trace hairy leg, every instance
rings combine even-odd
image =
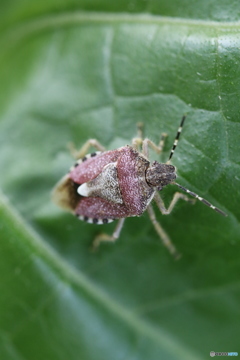
[[[171,202],[168,208],[166,208],[162,199],[159,193],[157,191],[154,196],[154,200],[155,200],[159,209],[163,215],[169,215],[180,198],[181,199],[190,203],[193,204],[196,202],[195,199],[188,198],[186,195],[179,192],[177,192],[175,193]]]
[[[149,152],[148,150],[150,146],[157,154],[160,154],[164,146],[165,140],[165,139],[167,136],[167,134],[166,133],[162,133],[158,144],[155,144],[154,142],[147,138],[145,139],[143,139],[143,123],[138,123],[137,126],[138,132],[138,136],[132,140],[132,145],[135,149],[140,151],[141,150],[144,155],[148,158],[148,154]],[[143,147],[142,148],[142,149],[139,148]]]
[[[110,235],[103,233],[96,236],[93,242],[92,248],[95,250],[98,248],[101,242],[114,242],[119,238],[125,219],[126,218],[123,218],[119,219],[114,231],[112,235]]]
[[[80,148],[82,149],[78,150],[76,149],[74,144],[73,143],[69,143],[68,147],[72,156],[77,160],[85,156],[88,152],[90,147],[93,147],[99,151],[105,151],[105,148],[95,139],[90,139]]]
[[[143,123],[139,122],[138,124],[137,122],[137,137],[133,138],[132,141],[132,146],[138,151],[142,150],[141,149],[141,148],[143,141],[143,127],[144,127]]]
[[[149,139],[147,138],[143,140],[142,145],[142,152],[148,159],[149,147],[150,147],[158,154],[160,154],[162,152],[167,134],[162,132],[160,140],[158,145],[153,142]]]
[[[160,224],[157,220],[153,209],[152,205],[149,205],[147,209],[150,219],[155,229],[158,234],[164,245],[174,257],[175,259],[179,259],[181,256],[176,249],[171,240]]]

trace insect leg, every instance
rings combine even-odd
[[[143,140],[143,123],[139,122],[138,124],[137,122],[137,137],[132,139],[132,145],[137,151],[141,150],[139,148],[141,147]]]
[[[76,149],[74,144],[73,143],[69,143],[68,146],[69,149],[71,154],[75,159],[79,159],[83,157],[88,153],[88,149],[91,147],[93,147],[100,151],[105,151],[105,148],[95,139],[90,139],[80,148],[82,149],[78,150]]]
[[[179,259],[181,256],[171,241],[171,240],[160,224],[157,220],[154,212],[153,209],[152,205],[149,205],[147,209],[150,219],[155,229],[158,234],[164,245],[175,259]]]
[[[162,133],[161,136],[160,141],[158,145],[153,142],[149,139],[147,138],[143,140],[142,145],[142,152],[148,159],[148,150],[150,146],[157,154],[160,154],[162,152],[167,135],[166,133]]]
[[[105,233],[97,235],[94,240],[92,246],[93,250],[95,250],[99,247],[100,243],[106,241],[110,242],[114,242],[119,238],[120,234],[121,231],[125,220],[125,218],[120,218],[122,219],[119,219],[114,231],[112,235],[105,234]]]
[[[186,195],[179,192],[177,192],[175,193],[171,202],[167,210],[162,199],[159,193],[157,191],[154,196],[154,200],[155,200],[159,209],[163,215],[167,215],[170,214],[174,207],[178,201],[180,199],[184,200],[193,204],[195,203],[195,200],[193,199],[188,198]]]

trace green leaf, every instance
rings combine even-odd
[[[239,5],[230,0],[227,8],[224,1],[158,2],[132,1],[112,2],[105,0],[64,3],[59,0],[15,2],[2,1],[0,45],[0,167],[1,171],[0,222],[0,358],[6,360],[36,360],[189,359],[206,359],[211,351],[238,351],[240,327],[239,305],[240,285],[239,279],[240,221],[239,198],[240,193],[239,116],[240,88],[240,57],[239,23],[233,23],[239,16]],[[93,239],[100,232],[112,233],[115,224],[99,226],[81,222],[51,203],[51,191],[57,181],[66,173],[73,162],[67,146],[72,141],[79,148],[88,138],[96,138],[110,150],[128,143],[136,134],[136,122],[143,122],[146,136],[158,143],[161,132],[168,132],[166,147],[161,157],[151,153],[152,159],[167,161],[182,114],[187,114],[186,124],[172,162],[178,168],[178,182],[205,198],[228,214],[227,219],[199,202],[193,206],[181,200],[169,216],[163,216],[156,210],[157,217],[183,257],[176,262],[162,245],[147,216],[127,219],[119,240],[114,244],[102,244],[97,254],[89,251]],[[170,186],[160,193],[168,205],[176,187]]]

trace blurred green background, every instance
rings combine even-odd
[[[240,259],[240,212],[239,208],[240,182],[240,125],[239,121],[240,85],[240,5],[237,1],[210,0],[167,1],[127,0],[120,1],[100,0],[71,1],[53,0],[0,0],[0,187],[0,360],[75,360],[208,359],[210,351],[240,351],[239,343],[240,323]],[[157,160],[166,161],[181,118],[184,113],[188,115],[179,146],[174,154],[173,163],[178,169],[178,182],[210,201],[228,214],[226,219],[199,202],[194,206],[180,201],[170,216],[163,217],[158,211],[156,216],[182,255],[181,260],[175,261],[161,244],[146,214],[139,218],[128,218],[117,244],[103,244],[95,255],[89,251],[93,238],[101,231],[111,233],[116,225],[97,226],[81,222],[51,203],[50,196],[53,186],[66,173],[73,162],[66,145],[72,140],[78,148],[89,138],[96,138],[109,149],[129,143],[136,134],[136,123],[142,121],[145,125],[145,135],[157,142],[162,131],[169,133],[164,153],[160,157],[151,155]],[[172,186],[161,192],[167,205],[176,189]]]

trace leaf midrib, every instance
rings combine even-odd
[[[225,30],[230,29],[229,30],[233,29],[239,32],[240,26],[240,22],[222,22],[190,19],[144,14],[139,13],[135,14],[122,13],[118,14],[114,13],[78,11],[72,12],[64,12],[55,14],[38,16],[31,20],[26,20],[18,22],[13,28],[12,25],[6,26],[5,31],[2,31],[2,39],[14,40],[17,41],[23,37],[36,32],[43,31],[60,26],[70,26],[78,24],[87,24],[91,23],[100,24],[106,23],[107,24],[137,23],[153,25],[168,25],[191,26],[197,26],[220,29]]]

